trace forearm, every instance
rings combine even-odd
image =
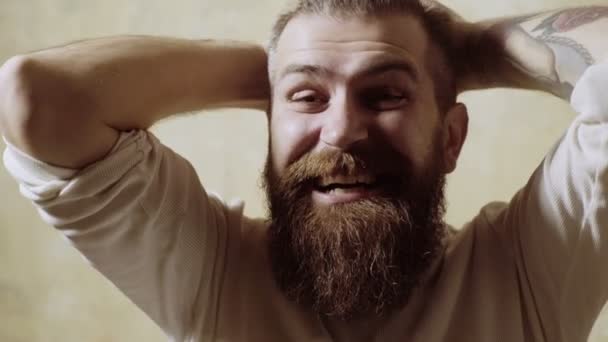
[[[235,107],[264,108],[268,94],[265,53],[261,47],[242,43],[205,41],[143,36],[122,36],[84,41],[57,48],[45,50],[28,55],[40,70],[40,78],[53,77],[57,82],[40,80],[49,88],[37,92],[49,96],[38,100],[53,105],[54,99],[62,99],[62,90],[69,88],[87,100],[80,104],[74,101],[74,110],[87,115],[95,115],[106,124],[119,129],[145,128],[170,114],[221,107]]]
[[[120,131],[147,128],[155,122],[172,114],[221,107],[241,107],[265,109],[269,92],[266,55],[262,48],[251,44],[187,40],[155,37],[128,36],[90,40],[41,51],[11,59],[0,70],[0,133],[21,150],[44,162],[65,167],[80,168],[100,159],[111,149]]]
[[[477,88],[498,87],[510,87],[548,91],[567,100],[578,80],[589,66],[608,58],[608,39],[604,36],[608,31],[608,7],[602,6],[566,9],[518,18],[503,19],[479,23],[486,28],[480,40],[478,53],[483,57]]]

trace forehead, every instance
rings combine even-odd
[[[373,65],[375,61],[404,61],[411,65],[414,72],[422,72],[428,41],[427,35],[417,18],[406,14],[374,16],[349,16],[339,17],[317,14],[303,14],[295,17],[287,25],[278,41],[271,65],[273,78],[279,77],[286,69],[293,68],[293,65],[320,65],[328,69],[347,74],[356,72],[366,66]]]

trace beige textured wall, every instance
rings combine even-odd
[[[165,341],[161,332],[108,282],[86,265],[82,258],[65,243],[58,234],[41,222],[31,205],[19,196],[17,186],[0,166],[0,342],[74,341]],[[172,2],[163,0],[99,1],[53,0],[0,0],[0,62],[15,54],[85,38],[128,33],[176,36],[190,38],[222,38],[264,41],[272,20],[284,1],[260,0],[185,0]],[[568,105],[548,96],[518,91],[493,91],[466,95],[462,99],[469,105],[471,116],[470,134],[457,172],[450,177],[448,222],[458,226],[472,218],[483,204],[495,200],[508,200],[527,179],[548,149],[566,128],[573,115]],[[258,181],[266,150],[265,120],[262,113],[239,111],[225,111],[175,119],[158,125],[154,130],[164,142],[191,160],[208,189],[228,198],[240,197],[247,200],[247,214],[262,215],[263,209]],[[447,3],[471,19],[513,14],[569,5],[593,3],[586,0],[453,0]],[[608,341],[608,317],[599,320],[590,341]]]

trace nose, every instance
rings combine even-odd
[[[368,139],[369,129],[370,114],[365,112],[364,108],[359,108],[355,101],[345,97],[344,99],[332,101],[331,109],[326,112],[326,117],[320,135],[320,140],[326,145],[337,148],[343,149],[347,149],[356,143]]]

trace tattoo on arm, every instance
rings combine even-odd
[[[553,65],[539,65],[548,62],[524,60],[530,57],[515,55],[513,61],[517,67],[539,64],[536,68],[531,68],[531,76],[546,83],[550,81],[555,92],[560,93],[565,96],[569,96],[577,80],[588,67],[596,63],[596,59],[587,47],[578,41],[573,31],[583,26],[591,24],[603,18],[608,18],[608,6],[592,6],[579,8],[566,9],[550,14],[532,15],[526,16],[513,20],[514,27],[518,32],[525,32],[528,42],[527,47],[531,46],[537,50],[543,52],[536,55],[550,54],[553,56],[546,56],[551,60]],[[538,21],[541,17],[546,17],[530,29],[529,25]],[[543,69],[545,72],[536,72]]]
[[[551,35],[555,33],[563,33],[571,31],[579,27],[596,21],[604,17],[608,17],[608,7],[592,6],[591,7],[587,7],[571,9],[566,9],[558,12],[550,16],[541,22],[538,26],[533,29],[533,32],[543,31],[541,36]]]
[[[573,39],[565,37],[559,37],[554,35],[571,31],[579,27],[593,22],[608,16],[608,7],[593,6],[589,7],[563,10],[556,13],[543,20],[539,25],[534,28],[532,32],[541,32],[537,39],[548,43],[552,43],[569,47],[577,51],[585,60],[590,65],[595,64],[595,60],[587,48]]]

